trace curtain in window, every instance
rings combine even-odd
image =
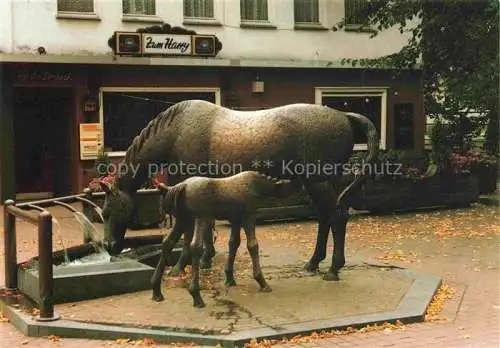
[[[124,15],[125,14],[129,14],[150,15],[155,15],[156,13],[155,4],[155,0],[123,0],[122,5]]]
[[[57,5],[57,10],[61,12],[94,12],[94,4],[93,0],[58,0]]]
[[[319,9],[318,0],[294,0],[294,14],[295,22],[300,23],[319,23]]]
[[[268,20],[268,7],[267,0],[240,0],[241,20],[255,20],[264,21]]]
[[[360,12],[364,8],[366,4],[366,0],[345,0],[345,14],[346,24],[365,24],[369,21],[365,17],[360,14]]]
[[[214,5],[213,0],[184,0],[184,17],[208,18],[214,18]]]

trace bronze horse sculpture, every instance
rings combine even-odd
[[[228,244],[229,248],[229,253],[224,269],[226,286],[235,286],[234,271],[234,265],[236,254],[241,242],[240,232],[242,227],[246,235],[247,247],[251,259],[254,278],[260,286],[261,291],[270,292],[271,288],[265,280],[260,264],[259,251],[259,245],[255,231],[255,219],[259,201],[270,196],[287,196],[287,186],[290,180],[277,180],[255,171],[246,171],[224,178],[190,177],[182,182],[170,187],[160,183],[159,188],[162,192],[162,198],[164,209],[176,216],[175,225],[171,233],[163,239],[161,256],[151,280],[153,287],[153,301],[164,301],[161,289],[161,282],[168,256],[183,233],[184,241],[192,256],[192,268],[191,283],[188,289],[193,299],[193,306],[200,308],[206,306],[200,294],[199,271],[203,242],[211,233],[213,220],[228,220],[231,225],[231,232]]]
[[[201,100],[189,100],[175,104],[159,114],[136,136],[123,159],[121,168],[130,169],[119,172],[113,187],[102,184],[106,194],[103,208],[105,245],[112,254],[121,251],[126,229],[134,214],[137,190],[150,174],[150,165],[166,163],[184,167],[184,171],[168,172],[169,184],[174,185],[191,176],[223,177],[235,174],[220,170],[224,164],[237,166],[238,171],[255,170],[275,178],[288,179],[303,186],[311,197],[318,214],[318,233],[314,252],[304,269],[316,273],[321,261],[325,259],[328,236],[331,228],[334,244],[331,267],[323,279],[328,280],[338,280],[338,272],[345,264],[344,248],[348,209],[347,202],[352,190],[362,184],[367,177],[364,172],[357,173],[351,183],[341,191],[340,181],[343,173],[339,170],[348,162],[354,147],[353,123],[361,126],[367,138],[367,152],[364,163],[372,163],[377,157],[379,140],[375,125],[366,117],[355,113],[343,112],[325,106],[312,104],[294,104],[257,111],[236,111]],[[311,163],[321,170],[304,170]],[[328,182],[328,189],[323,188],[322,182]],[[208,164],[212,164],[212,170],[207,172]]]

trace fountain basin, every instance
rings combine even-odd
[[[127,251],[117,256],[109,257],[101,257],[91,244],[86,243],[66,250],[71,264],[65,264],[65,254],[64,250],[59,250],[53,253],[53,300],[54,304],[80,301],[121,294],[151,289],[150,279],[153,274],[161,252],[161,244],[143,245],[132,247]],[[26,262],[19,264],[17,274],[18,290],[37,304],[41,303],[38,267],[38,258],[35,257]],[[174,265],[180,256],[181,248],[176,247],[167,261],[168,266]],[[94,261],[88,261],[94,258]]]
[[[149,289],[151,287],[150,282],[154,269],[137,261],[131,260],[123,260],[125,261],[110,262],[106,264],[84,264],[64,267],[54,269],[53,277],[54,281],[54,304],[78,301]],[[19,269],[18,274],[18,286],[20,291],[37,303],[40,303],[39,279],[37,269]]]

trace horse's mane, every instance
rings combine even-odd
[[[160,113],[148,123],[144,129],[140,133],[140,134],[133,139],[132,143],[127,150],[123,162],[126,164],[135,164],[137,155],[141,150],[146,142],[150,137],[155,135],[166,126],[168,127],[172,122],[175,116],[181,112],[185,109],[187,105],[187,101],[182,101],[171,106],[164,111]]]

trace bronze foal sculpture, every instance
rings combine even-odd
[[[111,253],[120,252],[127,227],[133,216],[135,208],[135,194],[140,185],[148,178],[150,165],[165,163],[173,164],[188,163],[196,171],[169,173],[169,184],[175,185],[190,176],[226,177],[228,173],[216,170],[207,172],[207,164],[225,164],[238,166],[238,171],[255,170],[276,178],[289,179],[304,185],[318,211],[318,229],[315,251],[304,268],[312,272],[317,271],[319,264],[326,256],[327,239],[331,228],[333,236],[334,246],[331,267],[323,279],[338,280],[338,272],[345,264],[344,250],[346,227],[348,217],[346,201],[353,189],[363,183],[367,176],[362,172],[341,192],[339,183],[342,173],[340,169],[344,167],[352,153],[354,145],[353,125],[359,125],[366,135],[368,149],[364,163],[370,163],[378,156],[379,140],[376,129],[369,119],[359,114],[342,112],[325,106],[312,104],[294,104],[257,111],[236,111],[201,100],[189,100],[175,104],[154,118],[133,141],[126,153],[122,165],[126,170],[119,172],[113,189],[103,184],[106,195],[103,211],[105,235],[105,241]],[[309,164],[319,164],[322,168],[313,172],[306,172],[302,169]],[[322,181],[329,182],[328,189],[319,186]]]
[[[261,269],[259,257],[259,246],[255,232],[255,214],[257,210],[259,200],[267,197],[286,194],[285,185],[290,181],[273,179],[255,171],[247,171],[225,178],[191,177],[180,183],[170,187],[160,184],[159,188],[163,191],[164,208],[176,216],[175,226],[170,234],[164,239],[162,254],[152,279],[153,289],[153,300],[160,301],[164,300],[161,290],[161,281],[168,255],[179,239],[184,233],[184,242],[189,246],[192,259],[192,277],[189,291],[193,299],[193,305],[200,308],[206,306],[200,294],[199,273],[199,266],[203,242],[210,233],[213,220],[228,220],[231,225],[231,233],[229,243],[229,254],[225,266],[226,286],[232,286],[236,285],[234,277],[234,261],[241,241],[240,236],[240,231],[243,226],[247,241],[247,248],[251,257],[254,278],[259,285],[262,291],[271,291],[271,287],[267,284]]]

